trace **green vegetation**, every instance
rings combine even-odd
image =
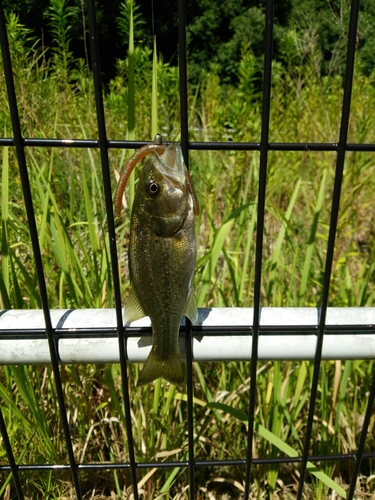
[[[208,0],[188,0],[187,5],[187,36],[191,78],[198,84],[202,70],[209,71],[213,64],[217,66],[221,80],[228,84],[237,82],[242,50],[251,50],[260,65],[263,57],[263,38],[265,15],[265,0],[212,1]],[[303,56],[305,49],[314,45],[318,50],[320,60],[319,71],[325,75],[341,72],[344,66],[348,20],[351,0],[278,0],[275,4],[274,59],[290,70],[297,64],[305,65],[307,61]],[[86,7],[84,0],[3,0],[5,9],[18,15],[22,23],[48,46],[54,45],[55,32],[51,29],[50,20],[51,11],[55,10],[53,6],[63,5],[70,13],[60,27],[69,25],[70,49],[76,58],[88,59]],[[177,66],[177,2],[169,0],[159,0],[156,4],[147,0],[138,0],[135,16],[135,40],[139,45],[151,47],[154,34],[158,39],[158,48],[165,61]],[[128,37],[129,17],[125,15],[120,26],[117,21],[124,2],[120,0],[108,0],[97,3],[98,27],[101,43],[102,71],[107,82],[115,76],[115,60],[126,56],[124,42]],[[375,6],[373,0],[361,0],[357,46],[361,69],[368,77],[374,68],[375,32]]]
[[[114,304],[100,158],[97,149],[27,148],[28,167],[51,308],[111,308]],[[276,151],[269,153],[262,297],[263,306],[317,306],[320,302],[336,156],[333,152],[294,152]],[[252,307],[253,295],[257,191],[259,172],[259,152],[190,152],[191,173],[202,210],[197,222],[199,253],[195,281],[198,306]],[[93,83],[85,62],[72,56],[69,19],[72,13],[63,1],[54,0],[48,15],[50,29],[54,36],[53,57],[49,59],[33,33],[10,14],[8,25],[23,132],[26,137],[97,138]],[[294,65],[274,63],[270,141],[337,142],[342,91],[340,71],[324,74],[322,49],[313,39],[300,50],[300,40],[293,31],[288,36]],[[330,306],[371,306],[375,297],[375,263],[374,214],[375,164],[371,153],[347,153],[330,296]],[[133,132],[135,137],[151,140],[157,119],[160,131],[168,141],[179,139],[178,70],[152,54],[152,49],[135,44],[133,53],[117,62],[116,75],[107,85],[105,100],[108,139],[125,139]],[[78,462],[128,461],[119,365],[61,366],[74,450]],[[0,373],[0,394],[5,421],[18,463],[67,462],[52,373],[49,367],[4,367]],[[246,421],[249,393],[249,362],[194,364],[195,455],[197,460],[243,458],[246,451]],[[250,48],[243,47],[236,84],[222,83],[219,64],[200,73],[198,84],[189,87],[190,140],[259,141],[261,104],[259,87],[262,77],[260,63]],[[259,366],[254,456],[290,456],[301,452],[313,369],[308,362],[261,362]],[[374,362],[330,361],[322,363],[310,454],[351,453],[356,447],[374,368]],[[14,148],[3,148],[1,159],[1,245],[0,308],[39,308],[40,301]],[[132,419],[137,461],[170,461],[187,458],[186,393],[160,380],[151,386],[135,389],[139,366],[129,366]],[[349,142],[373,142],[375,94],[374,73],[364,73],[358,63],[354,85]],[[241,498],[245,472],[243,467],[225,467],[218,469],[196,468],[198,498]],[[292,499],[299,472],[292,466],[274,467],[254,466],[252,499]],[[139,471],[140,498],[188,498],[186,471],[178,468]],[[326,499],[331,493],[330,477],[335,480],[337,497],[351,480],[350,462],[321,462],[307,477],[304,499]],[[74,498],[70,475],[60,471],[46,472],[22,472],[26,498]],[[80,474],[86,498],[125,498],[131,484],[128,471]],[[123,298],[127,295],[129,279],[125,255],[130,220],[128,207],[118,231],[118,249]],[[365,499],[374,490],[374,461],[364,461],[356,498]],[[11,129],[3,74],[0,78],[0,128],[6,137]],[[117,176],[129,152],[109,150],[114,190]],[[138,24],[126,21],[129,12],[124,6],[119,24],[124,36],[131,38]],[[10,476],[1,472],[0,496],[13,487]],[[374,450],[374,417],[367,441],[367,451]],[[133,110],[135,123],[130,126],[127,118]],[[0,450],[0,462],[6,462],[5,450]],[[157,81],[158,105],[155,109]],[[134,75],[130,71],[133,57]]]

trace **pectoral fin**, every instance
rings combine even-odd
[[[193,324],[197,324],[198,320],[198,313],[195,300],[194,294],[194,290],[192,289],[189,296],[187,301],[185,307],[183,314],[189,318]]]
[[[142,318],[146,316],[146,315],[143,309],[133,288],[132,287],[127,301],[125,305],[124,312],[124,324],[126,325],[132,322]]]

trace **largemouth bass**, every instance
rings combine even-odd
[[[194,215],[199,211],[188,171],[185,166],[180,146],[176,144],[167,147],[161,156],[153,150],[140,175],[132,210],[130,231],[129,258],[131,289],[124,311],[124,319],[125,325],[146,315],[150,317],[153,335],[153,343],[151,351],[138,380],[138,387],[161,377],[174,384],[183,383],[184,375],[178,341],[181,316],[186,315],[195,324],[198,318],[192,283],[196,258],[196,248]]]

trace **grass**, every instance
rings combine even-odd
[[[34,205],[51,308],[113,308],[113,294],[100,159],[97,150],[38,148],[26,149]],[[320,302],[335,162],[334,152],[273,152],[269,154],[262,284],[262,306],[317,306]],[[254,266],[259,152],[191,151],[189,164],[202,211],[197,219],[198,256],[195,280],[197,302],[200,307],[252,307],[253,299]],[[97,138],[92,80],[84,63],[70,60],[68,39],[61,34],[54,53],[58,55],[49,63],[27,31],[11,16],[9,28],[24,135],[34,137]],[[158,127],[168,141],[179,138],[178,71],[160,60],[148,49],[135,46],[126,61],[119,61],[117,76],[106,88],[105,103],[109,139],[152,138]],[[374,168],[371,153],[347,153],[330,296],[330,306],[373,306],[375,253],[373,219]],[[61,366],[74,450],[78,461],[128,461],[119,365]],[[0,374],[0,396],[10,438],[18,462],[67,462],[52,375],[49,367],[4,366]],[[194,364],[195,456],[199,460],[245,457],[250,363]],[[305,362],[260,362],[258,369],[256,431],[253,446],[255,457],[294,455],[301,452],[307,415],[313,364]],[[258,70],[250,53],[243,56],[238,86],[223,86],[215,70],[203,75],[198,88],[189,89],[190,140],[258,141],[260,134],[260,102],[256,84]],[[342,91],[338,76],[321,78],[313,72],[290,76],[276,68],[273,86],[270,141],[337,141]],[[312,454],[349,453],[355,450],[374,367],[373,361],[326,361],[322,363],[311,450]],[[1,188],[1,242],[0,307],[5,308],[39,308],[40,302],[14,149],[3,148]],[[138,365],[129,365],[131,409],[137,461],[184,460],[187,456],[186,393],[162,381],[137,389]],[[244,482],[244,468],[238,467],[200,468],[195,472],[199,498],[240,498]],[[277,467],[255,466],[252,499],[292,498],[299,474],[294,466]],[[350,141],[372,142],[374,94],[372,79],[357,74],[354,84],[355,103],[350,124]],[[185,470],[177,468],[139,472],[141,498],[187,498]],[[328,498],[333,490],[340,495],[352,477],[349,463],[321,463],[308,476],[303,498]],[[26,498],[73,498],[70,476],[59,472],[45,473],[24,472],[22,476]],[[127,471],[80,475],[87,498],[124,498],[131,481]],[[127,294],[129,283],[126,255],[129,227],[128,207],[123,222],[118,228],[119,258],[123,297]],[[367,460],[361,472],[365,476],[355,498],[367,498],[373,487],[374,464]],[[11,131],[3,79],[0,75],[0,123],[5,136]],[[129,151],[109,150],[114,186]],[[0,497],[10,486],[8,474],[1,473]],[[373,419],[366,446],[369,451],[374,448]],[[131,205],[131,194],[127,194],[127,207]],[[3,451],[0,460],[7,462]]]

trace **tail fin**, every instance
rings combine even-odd
[[[161,377],[174,384],[179,384],[183,382],[184,378],[184,374],[181,360],[179,352],[166,359],[161,359],[155,353],[154,347],[153,347],[146,362],[137,382],[137,387],[151,382]]]

